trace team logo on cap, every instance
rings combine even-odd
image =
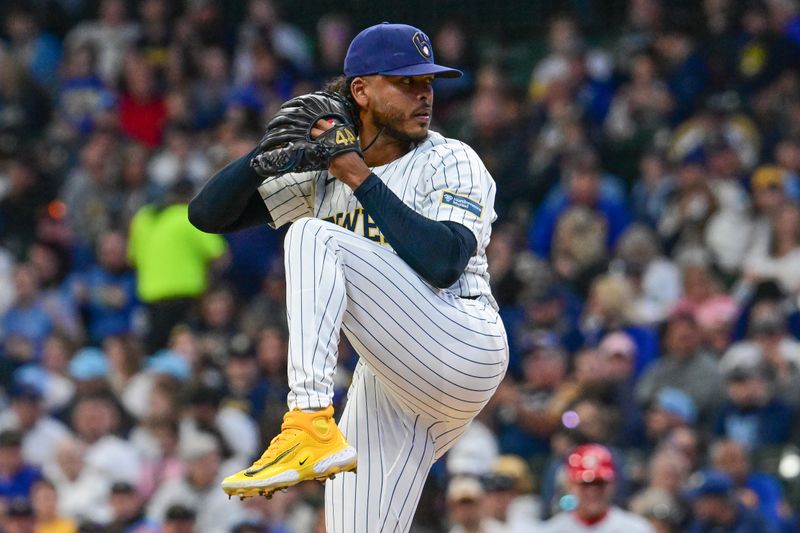
[[[413,35],[412,40],[416,48],[421,55],[427,60],[431,59],[432,53],[432,47],[430,42],[427,36],[423,32],[419,31]]]

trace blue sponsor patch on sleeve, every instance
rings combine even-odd
[[[450,205],[462,209],[471,213],[480,218],[482,214],[483,206],[468,197],[462,196],[449,191],[443,191],[441,203]]]

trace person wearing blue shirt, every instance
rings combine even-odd
[[[53,35],[43,31],[39,28],[34,8],[23,3],[19,2],[10,9],[5,18],[6,22],[6,29],[10,42],[10,51],[25,67],[33,79],[41,86],[46,89],[50,89],[56,85],[61,57],[61,44],[58,38]]]
[[[767,522],[757,510],[748,508],[741,504],[736,497],[732,480],[728,475],[719,471],[710,470],[699,473],[693,477],[692,483],[685,496],[691,502],[694,518],[686,529],[690,533],[778,533],[777,529]]]
[[[108,336],[130,333],[133,328],[133,317],[138,305],[136,294],[136,277],[128,266],[126,256],[127,245],[123,235],[116,232],[108,232],[100,236],[97,252],[97,263],[84,272],[75,275],[68,284],[71,295],[85,314],[89,336],[92,343],[99,343]]]
[[[8,502],[16,498],[29,498],[32,486],[42,477],[40,472],[37,468],[25,464],[22,457],[22,434],[14,430],[5,430],[0,433],[0,502],[4,500]]]
[[[562,197],[545,203],[539,210],[530,227],[528,235],[530,249],[538,256],[544,259],[550,259],[553,238],[559,218],[573,206],[585,206],[597,213],[606,222],[607,232],[607,246],[610,250],[633,219],[624,200],[605,192],[601,186],[599,163],[594,153],[586,152],[575,157],[566,170],[567,174],[566,194]]]
[[[763,368],[738,366],[730,370],[726,376],[727,386],[727,400],[721,409],[714,428],[715,435],[728,438],[740,443],[746,450],[755,450],[764,445],[774,445],[788,443],[790,439],[794,414],[791,408],[775,397],[770,390]]]
[[[4,316],[0,317],[0,336],[3,340],[0,358],[6,364],[17,365],[40,359],[45,338],[50,334],[54,327],[53,319],[46,310],[42,298],[37,275],[32,266],[25,264],[18,267],[14,274],[14,282],[16,294],[16,298],[14,303]]]
[[[721,440],[711,445],[710,456],[713,467],[728,474],[739,494],[745,494],[748,500],[757,502],[757,508],[767,522],[776,527],[781,528],[781,531],[797,531],[794,527],[794,520],[789,515],[789,507],[786,501],[780,481],[774,476],[768,473],[752,471],[749,458],[744,448],[739,443],[729,440]]]

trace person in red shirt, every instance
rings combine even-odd
[[[122,93],[119,102],[119,122],[122,132],[130,138],[140,142],[152,149],[157,147],[161,142],[167,118],[167,108],[165,100],[158,90],[153,68],[142,55],[131,54],[126,58],[123,73]]]

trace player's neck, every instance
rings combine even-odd
[[[365,163],[370,167],[382,166],[402,157],[411,149],[412,144],[405,140],[399,140],[370,124],[364,124],[360,132],[360,137],[362,150],[368,147],[364,154]]]

